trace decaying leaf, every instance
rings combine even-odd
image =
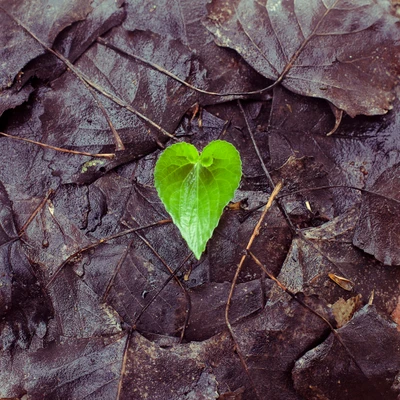
[[[356,246],[373,255],[380,261],[388,265],[400,265],[400,164],[396,164],[384,172],[379,176],[374,185],[370,186],[370,192],[363,193],[363,200],[359,220],[356,229],[353,241]]]
[[[69,338],[60,343],[54,342],[45,349],[40,349],[34,352],[16,356],[14,366],[8,365],[9,371],[4,371],[12,376],[9,381],[1,380],[0,396],[7,397],[13,396],[22,397],[27,394],[32,400],[47,399],[63,399],[67,398],[74,399],[103,400],[116,398],[127,334],[120,334],[106,338],[76,339]],[[16,384],[13,374],[17,370],[23,374],[22,382]]]
[[[212,39],[210,34],[201,22],[206,18],[208,0],[198,0],[194,3],[190,0],[155,0],[149,3],[138,0],[126,0],[127,17],[122,26],[128,31],[151,31],[163,37],[178,40],[188,47],[195,55],[196,62],[200,64],[200,74],[196,77],[195,86],[210,91],[220,93],[234,93],[247,92],[258,89],[260,84],[267,84],[267,81],[250,66],[239,55],[217,46]],[[216,97],[200,96],[202,104],[212,104],[223,101],[225,97]]]
[[[213,0],[208,8],[209,12],[206,26],[213,34],[218,45],[233,48],[259,72],[269,79],[281,81],[285,87],[299,94],[326,99],[352,116],[360,114],[372,115],[385,113],[391,108],[390,103],[394,98],[392,91],[397,79],[399,60],[399,43],[400,33],[398,19],[392,14],[390,1],[359,0],[350,2],[342,1],[333,1],[325,2],[317,0],[286,1],[280,0],[261,2],[254,0],[236,0],[232,2]]]
[[[376,291],[374,303],[379,309],[390,313],[394,309],[398,290],[398,271],[396,267],[386,267],[376,262],[372,257],[362,253],[352,245],[352,239],[358,216],[358,209],[353,209],[316,228],[304,229],[299,238],[294,239],[278,278],[288,288],[295,293],[299,292],[316,295],[323,298],[332,304],[344,295],[344,290],[328,277],[333,273],[338,276],[346,276],[354,285],[353,291],[361,294],[364,299],[368,299],[372,290]],[[276,287],[271,295],[272,298],[279,298],[283,296],[282,292]]]
[[[354,287],[354,283],[349,280],[348,279],[337,275],[332,273],[329,273],[328,275],[331,280],[333,281],[343,289],[349,291],[351,291]]]
[[[240,362],[227,351],[232,344],[230,338],[226,335],[219,335],[202,342],[193,342],[189,344],[178,345],[164,349],[156,344],[149,341],[139,334],[135,333],[132,338],[127,355],[126,374],[122,387],[121,400],[139,400],[148,397],[154,400],[179,399],[202,400],[218,399],[218,394],[229,390],[228,385],[233,388],[250,387],[240,372]]]
[[[349,321],[350,321],[354,314],[361,306],[361,295],[357,295],[357,296],[349,298],[347,301],[341,298],[335,302],[332,306],[332,312],[335,318],[337,323],[337,327],[340,328],[344,325]]]
[[[348,349],[352,357],[344,351],[344,347],[340,343],[332,334],[320,345],[313,349],[297,360],[292,374],[295,386],[299,394],[307,399],[322,398],[340,398],[344,400],[364,399],[379,400],[383,398],[390,400],[394,400],[398,398],[400,390],[396,382],[400,364],[400,354],[398,350],[400,343],[400,336],[393,322],[389,322],[376,311],[375,307],[367,305],[354,315],[353,319],[337,331],[341,339]]]
[[[17,21],[21,22],[45,43],[51,47],[56,36],[66,27],[77,21],[85,18],[92,9],[89,1],[80,1],[76,0],[68,3],[53,1],[49,2],[46,8],[41,0],[10,2],[4,0],[0,2],[0,16],[3,32],[7,32],[7,35],[0,35],[1,58],[6,65],[2,64],[0,71],[0,90],[10,86],[18,72],[30,61],[39,55],[45,52],[44,48],[19,25]]]

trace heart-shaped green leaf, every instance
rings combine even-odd
[[[223,209],[233,197],[241,178],[241,161],[239,153],[233,145],[225,141],[217,140],[208,144],[200,155],[193,145],[186,143],[178,143],[167,148],[162,154],[157,162],[154,173],[155,185],[159,196],[185,240],[197,259],[199,259],[220,219]]]

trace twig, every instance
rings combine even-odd
[[[176,137],[171,134],[147,117],[134,108],[130,106],[127,102],[111,94],[104,90],[101,86],[97,84],[92,81],[87,77],[78,69],[65,57],[60,53],[46,45],[45,43],[26,27],[19,20],[2,8],[7,15],[8,15],[31,36],[48,51],[54,55],[64,63],[82,82],[86,82],[86,84],[95,89],[100,93],[115,103],[133,113],[165,135],[176,141],[177,141]],[[157,144],[161,144],[156,138]],[[114,129],[113,133],[114,135],[116,131]]]
[[[55,192],[53,189],[49,189],[46,195],[40,203],[36,208],[28,219],[22,227],[18,233],[18,236],[21,237],[25,232],[27,228],[36,216],[44,206],[51,196],[53,196]]]
[[[129,53],[110,43],[102,37],[99,37],[95,40],[99,43],[127,57],[132,58],[150,67],[171,78],[192,90],[196,91],[196,92],[212,96],[227,97],[226,101],[233,100],[233,98],[250,96],[252,95],[261,94],[266,91],[270,90],[280,82],[275,82],[268,86],[258,90],[246,92],[221,93],[204,90],[190,84],[164,68],[163,67],[137,55]]]
[[[61,148],[39,142],[29,139],[11,135],[0,131],[0,135],[4,136],[11,139],[25,142],[37,145],[42,147],[60,152],[77,155],[81,155],[86,156],[100,158],[113,159],[116,155],[112,153],[97,153],[95,154],[86,152],[64,149],[66,148]]]
[[[123,380],[124,375],[126,370],[126,366],[128,358],[128,354],[130,343],[132,337],[133,331],[132,329],[129,329],[127,336],[123,354],[120,372],[120,378],[118,384],[118,388],[117,395],[116,399],[119,400],[121,395]]]
[[[260,230],[261,225],[268,211],[271,207],[275,199],[282,187],[282,183],[280,181],[275,187],[260,217],[258,222],[255,227],[252,234],[246,247],[245,252],[242,257],[237,268],[232,282],[226,305],[225,312],[225,321],[235,346],[238,355],[244,368],[247,375],[252,383],[253,388],[258,398],[260,398],[248,369],[245,359],[241,352],[239,345],[235,337],[229,318],[229,312],[232,299],[236,283],[240,273],[245,260],[247,257],[253,243],[255,239],[258,235]]]

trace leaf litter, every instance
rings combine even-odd
[[[177,0],[166,6],[165,1],[116,3],[101,0],[64,7],[62,2],[43,11],[45,24],[37,25],[40,2],[1,3],[2,26],[10,26],[3,51],[9,52],[1,70],[0,131],[32,142],[2,138],[1,202],[2,252],[0,299],[0,397],[42,399],[213,399],[283,399],[346,398],[396,399],[399,393],[398,330],[396,326],[399,288],[398,237],[398,99],[386,116],[349,116],[387,113],[397,92],[392,90],[398,70],[398,23],[387,1],[357,3],[351,10],[346,2],[325,3],[328,12],[322,16],[323,2],[307,3],[271,0],[266,6],[254,1],[195,3]],[[227,208],[201,259],[195,261],[157,196],[151,174],[161,149],[175,141],[165,133],[202,148],[211,140],[224,139],[237,146],[243,161],[243,179],[235,197],[236,207]],[[262,211],[275,185],[285,184],[266,214]],[[68,150],[115,155],[111,160],[73,154]],[[349,115],[335,114],[321,98],[329,101]],[[330,279],[330,275],[352,283],[345,289]],[[296,17],[306,35],[301,40],[299,25],[284,23]],[[36,146],[35,141],[65,150]],[[271,27],[277,35],[264,35]],[[332,79],[328,88],[320,83]]]

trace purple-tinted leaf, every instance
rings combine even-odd
[[[359,219],[353,240],[355,245],[370,254],[372,254],[380,261],[388,265],[400,265],[400,225],[399,221],[400,209],[400,163],[386,170],[369,189],[374,193],[367,192],[363,194],[363,200]]]
[[[14,108],[28,100],[29,96],[33,92],[33,87],[29,84],[20,89],[14,85],[11,88],[0,91],[0,117],[4,111]]]
[[[269,300],[261,314],[233,327],[235,338],[246,361],[252,380],[260,398],[272,398],[278,400],[299,400],[290,380],[292,365],[292,360],[296,359],[315,343],[327,330],[326,324],[299,304],[285,295],[284,299],[274,302]],[[317,301],[305,298],[304,300],[308,305],[321,312],[324,308],[319,305]]]
[[[200,69],[194,78],[194,85],[206,90],[221,93],[244,92],[259,89],[261,85],[266,84],[265,80],[235,53],[226,49],[219,48],[214,42],[211,35],[201,23],[207,14],[206,6],[207,0],[200,0],[195,2],[188,0],[158,0],[148,3],[138,0],[130,0],[126,2],[127,8],[127,17],[122,26],[128,31],[148,30],[154,32],[164,37],[179,40],[193,52],[194,63],[200,63]],[[205,97],[201,103],[211,104],[224,99],[219,97],[209,98]]]
[[[77,0],[73,1],[53,0],[46,2],[41,0],[29,1],[20,0],[10,2],[6,0],[0,1],[0,19],[3,32],[7,32],[7,35],[2,35],[0,45],[2,52],[0,58],[5,61],[0,71],[0,88],[3,89],[10,86],[18,72],[32,59],[45,52],[45,49],[22,28],[12,17],[19,21],[44,42],[47,46],[51,47],[57,35],[66,27],[77,21],[84,19],[92,9],[89,1],[81,1]]]
[[[218,45],[233,48],[261,74],[270,79],[281,81],[285,87],[299,94],[326,99],[352,116],[360,114],[373,115],[386,113],[390,108],[390,103],[394,98],[392,91],[397,79],[399,60],[399,21],[391,12],[391,5],[389,1],[383,0],[378,2],[370,0],[324,2],[319,0],[284,0],[261,2],[254,0],[236,0],[232,2],[213,0],[208,9],[209,13],[205,24],[213,34]]]
[[[317,398],[321,396],[334,400],[349,400],[367,398],[373,400],[379,400],[383,398],[390,400],[396,400],[399,394],[398,379],[400,360],[398,348],[400,344],[400,335],[394,323],[388,321],[376,312],[374,306],[366,306],[357,313],[349,323],[336,332],[350,352],[345,352],[344,348],[334,335],[330,335],[328,339],[296,361],[293,376],[295,386],[300,395],[307,399]]]
[[[370,257],[363,254],[351,244],[359,210],[355,209],[341,215],[324,224],[317,228],[303,229],[301,236],[293,240],[290,250],[280,273],[278,279],[294,293],[301,292],[310,295],[317,295],[332,304],[342,297],[348,298],[360,293],[365,304],[374,290],[375,298],[374,303],[381,310],[390,314],[393,310],[397,301],[398,281],[400,274],[398,269],[383,266]],[[347,292],[328,277],[330,273],[343,277],[354,283],[353,292]],[[276,287],[272,296],[279,298],[283,295],[282,291]]]
[[[226,283],[208,283],[196,288],[190,292],[191,298],[191,311],[188,329],[185,336],[187,340],[201,341],[213,336],[220,332],[225,330],[226,326],[225,317],[225,308],[230,288],[230,284]],[[242,283],[237,286],[233,296],[230,314],[232,323],[237,323],[247,317],[259,311],[263,308],[262,283],[259,279],[250,282]]]
[[[225,335],[216,336],[207,341],[178,345],[164,349],[150,342],[138,334],[134,334],[132,338],[128,353],[129,357],[126,366],[126,373],[123,382],[120,400],[139,400],[151,395],[152,400],[183,399],[198,400],[218,399],[218,394],[227,391],[230,387],[235,389],[244,386],[248,387],[248,383],[241,373],[240,361],[228,350],[232,345],[231,340]]]

